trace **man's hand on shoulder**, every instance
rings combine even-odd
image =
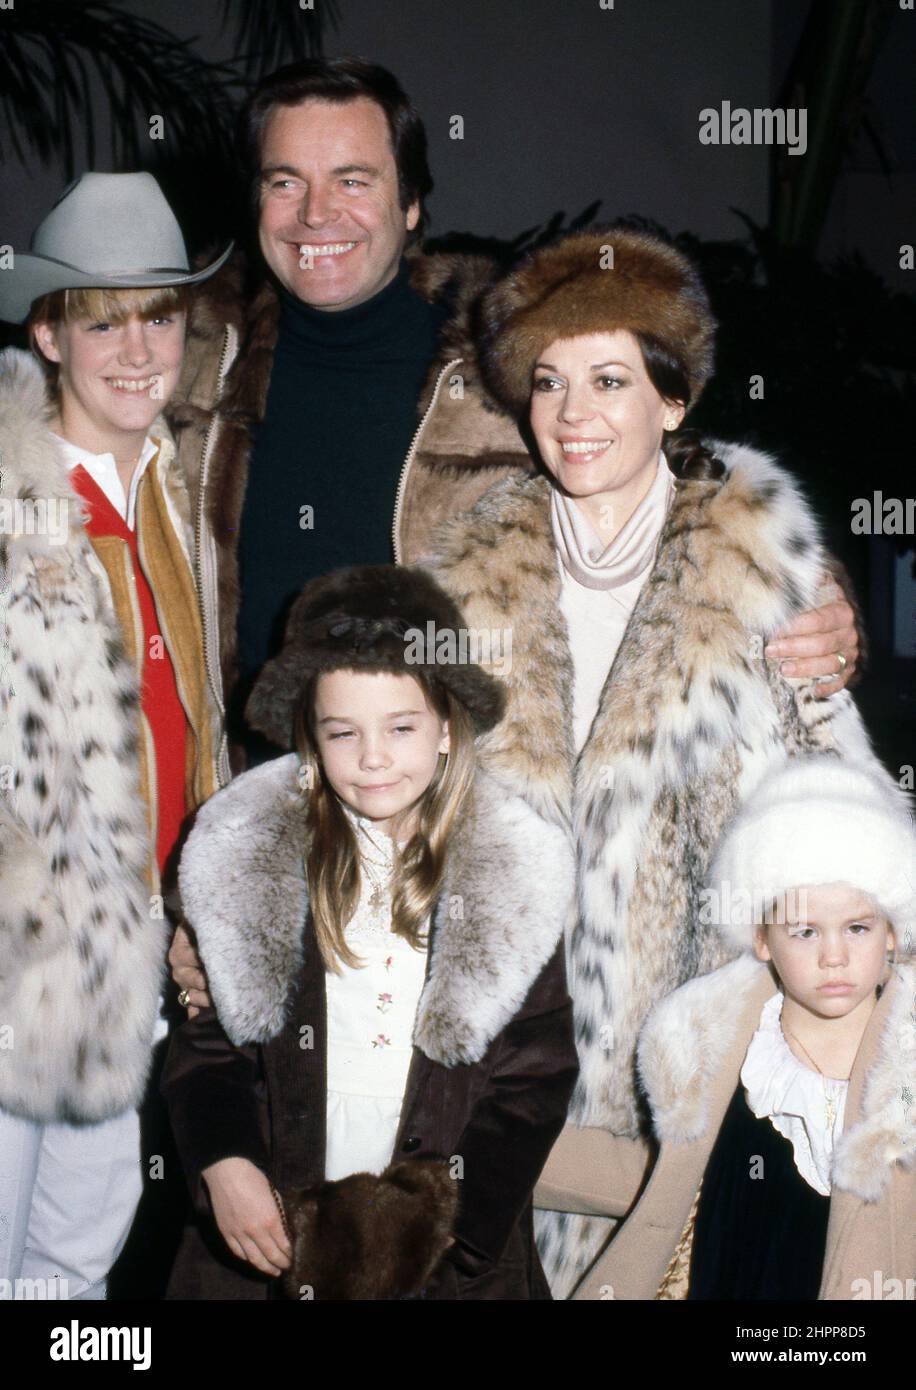
[[[854,611],[836,581],[827,576],[820,592],[826,600],[820,607],[800,614],[788,628],[765,647],[765,657],[778,661],[782,676],[819,680],[815,691],[819,698],[824,698],[844,688],[856,670],[859,657],[859,642]]]

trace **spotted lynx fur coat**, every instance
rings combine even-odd
[[[573,834],[578,858],[576,917],[568,926],[568,966],[581,1070],[569,1117],[572,1124],[605,1127],[616,1134],[635,1135],[647,1127],[634,1072],[636,1036],[652,1005],[684,982],[721,965],[727,958],[712,926],[704,925],[700,895],[713,848],[723,826],[770,766],[789,755],[833,748],[872,759],[867,737],[848,692],[818,702],[809,682],[788,682],[771,671],[761,655],[767,638],[815,603],[825,560],[815,519],[790,475],[772,459],[745,446],[716,444],[727,471],[723,480],[678,482],[652,571],[641,592],[605,685],[588,741],[577,758],[572,743],[572,660],[560,599],[558,563],[549,522],[549,482],[534,474],[497,483],[471,510],[440,528],[428,563],[459,605],[470,628],[512,630],[512,657],[506,718],[481,741],[481,762],[493,776]],[[614,1225],[602,1218],[542,1213],[538,1242],[555,1297],[566,1297],[608,1239]]]
[[[35,1121],[98,1122],[139,1102],[145,1082],[165,951],[165,922],[152,920],[146,873],[150,848],[138,776],[139,691],[125,656],[105,577],[82,524],[83,508],[49,432],[43,375],[27,354],[8,351],[0,359],[0,1108]],[[28,500],[53,509],[54,525],[41,524],[42,511],[21,508]]]

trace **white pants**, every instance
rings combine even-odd
[[[107,1275],[126,1240],[142,1192],[139,1117],[134,1110],[95,1125],[40,1124],[0,1111],[0,1282],[0,1298],[105,1299]]]

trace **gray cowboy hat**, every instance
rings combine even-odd
[[[180,227],[155,178],[148,173],[113,174],[88,172],[68,187],[32,236],[30,254],[14,254],[12,266],[0,272],[0,319],[23,323],[34,300],[54,290],[79,288],[139,288],[196,284],[212,275],[222,266],[233,248],[231,243],[218,259],[204,269],[192,273]]]

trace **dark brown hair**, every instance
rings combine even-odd
[[[725,474],[724,464],[709,448],[695,429],[666,432],[664,442],[664,453],[672,474],[680,480],[701,481],[716,481]],[[689,376],[685,365],[660,339],[638,331],[635,335],[640,347],[648,377],[659,394],[666,402],[683,404],[687,410],[690,404]]]
[[[404,212],[415,202],[419,203],[420,215],[417,226],[408,237],[408,242],[423,237],[427,223],[425,201],[434,187],[428,164],[426,132],[419,115],[394,75],[383,67],[354,56],[328,60],[312,59],[283,67],[262,81],[249,99],[242,113],[241,139],[251,181],[253,205],[257,211],[263,137],[268,119],[277,106],[297,106],[310,98],[341,104],[363,97],[370,99],[382,108],[387,120],[398,177],[399,203]]]

